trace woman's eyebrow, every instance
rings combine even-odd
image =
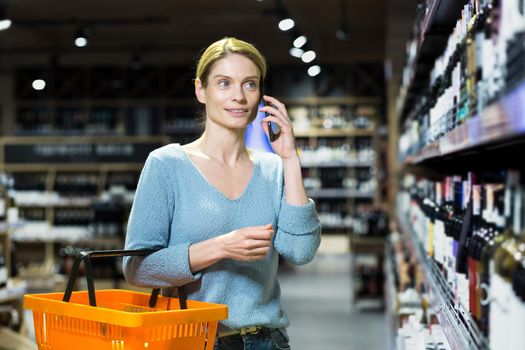
[[[215,79],[218,78],[224,78],[231,79],[233,78],[227,75],[222,74],[218,74],[212,77]],[[251,76],[246,77],[242,80],[255,79],[259,79],[259,76],[255,75],[253,75]]]

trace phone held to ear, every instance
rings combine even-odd
[[[270,141],[273,142],[278,138],[280,133],[280,129],[278,125],[274,123],[270,122],[268,122],[268,128]]]
[[[277,124],[270,121],[267,122],[267,123],[270,142],[274,142],[279,137],[280,133],[280,129],[278,125]],[[267,118],[269,116],[271,115],[268,113],[266,113]]]

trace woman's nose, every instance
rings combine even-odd
[[[233,90],[233,94],[232,98],[237,101],[245,101],[245,94],[243,90],[242,86],[236,86]]]

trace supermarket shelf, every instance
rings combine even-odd
[[[378,97],[360,96],[333,97],[328,97],[310,96],[311,97],[291,98],[278,98],[281,102],[287,105],[309,105],[313,106],[318,105],[346,105],[344,104],[353,105],[379,105],[382,103],[382,99]]]
[[[311,190],[307,191],[309,196],[315,198],[370,198],[370,199],[374,198],[374,193],[368,192],[364,192],[353,190],[342,188],[336,188],[332,189],[326,188],[328,189]]]
[[[394,253],[391,241],[391,237],[389,237],[385,246],[385,251],[384,256],[385,256],[383,269],[385,277],[386,277],[384,287],[384,294],[386,315],[386,320],[389,337],[388,338],[388,349],[395,349],[396,339],[397,332],[399,328],[398,313],[399,304],[398,299],[398,290],[396,281],[396,277],[398,275],[395,258],[395,253]]]
[[[294,131],[295,137],[356,137],[373,136],[375,131],[371,128],[361,129],[350,128],[330,129],[325,129],[317,128],[319,129],[299,130]]]
[[[17,207],[22,208],[72,208],[70,207],[79,208],[91,208],[92,204],[94,200],[78,201],[73,200],[71,201],[58,202],[38,203],[23,203],[17,204]]]
[[[11,280],[7,287],[0,288],[0,303],[4,303],[10,301],[17,300],[22,298],[26,291],[27,284],[23,281],[13,281]]]
[[[434,61],[442,54],[446,46],[448,37],[452,31],[459,17],[461,10],[467,1],[463,0],[459,1],[455,0],[435,0],[427,5],[427,12],[421,24],[418,40],[416,57],[411,68],[411,78],[409,84],[401,90],[400,95],[401,97],[397,107],[398,115],[404,117],[413,102],[413,97],[419,91],[427,87]]]
[[[346,230],[349,229],[353,229],[353,225],[344,223],[337,223],[339,224],[329,223],[323,222],[323,220],[321,220],[321,225],[323,229],[342,229]]]
[[[342,161],[338,161],[316,162],[308,162],[302,161],[300,165],[304,168],[308,167],[315,168],[323,168],[346,167],[370,167],[375,165],[375,161],[364,161],[354,160]]]
[[[15,223],[11,223],[1,222],[0,225],[0,234],[3,233],[5,233],[12,229],[15,229],[20,227],[24,225],[23,224],[22,222]]]
[[[202,131],[202,127],[201,127],[197,125],[193,126],[175,125],[166,125],[164,126],[163,127],[163,131],[166,133],[172,134],[177,133],[198,133]]]
[[[467,308],[460,304],[455,306],[453,293],[450,289],[446,281],[441,274],[437,265],[433,260],[427,257],[427,255],[408,221],[399,211],[397,214],[397,220],[402,231],[410,237],[413,244],[414,250],[425,272],[425,278],[427,282],[431,301],[434,307],[439,322],[443,329],[452,349],[460,349],[489,350],[488,343],[479,330],[475,322],[471,317]]]
[[[420,45],[424,44],[424,40],[430,35],[441,28],[452,28],[458,19],[462,8],[468,2],[464,0],[460,1],[454,0],[433,0],[428,6],[427,14],[422,22],[421,29]]]
[[[424,147],[421,151],[414,155],[408,156],[405,160],[405,164],[417,164],[430,159],[442,156],[456,154],[465,151],[471,151],[479,147],[488,145],[495,146],[503,146],[514,143],[517,137],[525,135],[525,81],[517,88],[497,102],[489,106],[479,115],[469,119],[463,124],[459,126],[447,134],[438,141]]]

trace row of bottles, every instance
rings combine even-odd
[[[363,137],[354,139],[354,145],[350,145],[347,138],[323,138],[318,140],[317,145],[312,146],[308,139],[297,139],[297,146],[302,165],[305,166],[313,166],[327,164],[337,164],[362,163],[366,165],[373,162],[376,157],[376,153],[373,147],[371,137]]]
[[[98,187],[99,177],[97,173],[58,173],[55,179],[54,190],[62,195],[67,196],[95,196],[98,191]]]
[[[161,108],[153,106],[121,107],[116,102],[115,106],[105,107],[51,107],[47,106],[25,107],[19,107],[17,111],[15,129],[15,134],[20,135],[107,135],[154,135],[160,132],[166,134],[191,133],[195,139],[200,127],[197,118],[199,108],[193,105]],[[159,115],[165,115],[161,119]]]
[[[5,251],[6,253],[6,247],[3,245],[9,242],[5,241],[3,243],[0,239],[0,288],[3,288],[7,286],[8,279],[9,275],[7,265],[7,261]]]
[[[312,128],[337,129],[366,129],[374,126],[374,120],[373,115],[378,112],[372,107],[344,105],[327,105],[299,106],[289,105],[288,110],[294,124],[294,129],[299,132],[308,130]]]
[[[53,109],[42,107],[27,108],[19,108],[16,120],[16,134],[74,134],[103,135],[113,134],[122,135],[126,134],[126,115],[124,109],[114,108],[95,108],[91,109],[75,108],[60,108],[55,111]]]
[[[461,307],[469,312],[483,333],[489,340],[491,349],[517,349],[525,344],[525,334],[522,330],[525,319],[525,187],[520,181],[519,171],[509,171],[473,173],[445,177],[439,180],[417,179],[411,175],[405,176],[398,203],[398,209],[409,221],[429,257],[431,257],[447,282],[454,297],[455,308]]]
[[[347,168],[341,167],[336,167],[332,168],[321,168],[314,171],[311,169],[303,169],[303,179],[306,190],[318,190],[322,188],[327,189],[346,189],[367,195],[372,195],[377,186],[377,180],[375,177],[375,167],[367,167],[357,168],[350,172]]]
[[[464,7],[453,31],[449,38],[444,52],[435,62],[430,75],[430,86],[420,95],[404,124],[404,128],[400,141],[400,156],[403,158],[408,155],[417,153],[422,147],[436,141],[467,120],[483,111],[486,107],[513,89],[525,79],[525,66],[522,61],[525,56],[525,12],[523,0],[470,0]]]
[[[107,175],[106,180],[106,190],[114,186],[123,186],[127,190],[135,190],[139,179],[140,172],[112,172]]]
[[[55,210],[53,221],[53,226],[86,226],[94,220],[94,211],[90,208],[61,208]]]

